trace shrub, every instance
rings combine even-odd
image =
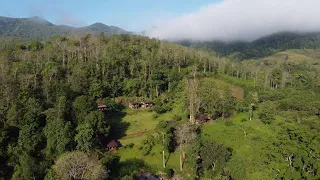
[[[149,155],[152,149],[155,144],[155,140],[154,136],[150,135],[145,139],[143,140],[141,146],[140,145],[139,150],[141,150],[141,154],[144,156]]]
[[[127,149],[132,149],[134,147],[134,143],[131,143],[126,145],[123,147]]]
[[[160,116],[158,114],[154,114],[152,115],[153,119],[156,119]]]
[[[166,167],[165,172],[168,178],[172,178],[174,174],[174,170],[172,169],[167,169]]]
[[[242,117],[241,122],[243,122],[247,121],[247,118],[246,117]]]
[[[182,119],[182,117],[178,115],[175,114],[173,117],[173,120],[177,121],[181,121]]]

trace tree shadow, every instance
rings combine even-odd
[[[170,152],[168,156],[166,159],[165,165],[167,166],[167,164],[170,158],[171,154]]]
[[[122,162],[118,162],[113,168],[114,169],[110,171],[110,179],[120,179],[121,177],[128,176],[139,176],[140,172],[143,171],[147,171],[152,172],[152,168],[148,165],[143,160],[135,158],[131,158],[133,159],[129,159]]]
[[[127,122],[123,122],[123,118],[125,117],[126,113],[122,111],[121,112],[117,111],[119,112],[111,112],[107,114],[106,115],[107,122],[108,122],[110,126],[110,130],[109,135],[107,139],[110,141],[111,140],[117,140],[121,139],[121,138],[126,136],[126,131],[129,127],[130,125],[131,124]]]

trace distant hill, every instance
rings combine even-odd
[[[187,41],[179,42],[181,44],[185,46],[190,46],[199,49],[204,49],[210,51],[215,51],[218,55],[223,56],[227,56],[236,54],[236,56],[240,59],[259,58],[269,56],[288,49],[315,49],[320,48],[320,33],[313,33],[303,34],[287,32],[278,33],[274,34],[264,37],[258,39],[252,42],[231,42],[229,43],[216,41],[200,42],[195,43]]]
[[[4,36],[19,37],[27,39],[48,40],[52,35],[71,34],[69,33],[76,34],[98,34],[103,33],[107,36],[117,34],[128,34],[131,33],[118,27],[112,26],[108,26],[104,24],[100,23],[96,23],[88,26],[82,27],[74,27],[63,25],[55,25],[48,21],[39,17],[23,18],[17,18],[1,17],[0,15],[0,36]]]

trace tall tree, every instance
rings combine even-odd
[[[195,126],[190,123],[184,123],[178,127],[175,134],[176,138],[176,140],[179,146],[180,156],[180,171],[183,171],[183,162],[185,158],[185,151],[184,149],[196,140],[197,136],[196,130]]]
[[[193,125],[195,123],[195,119],[199,109],[200,105],[200,101],[199,92],[200,84],[198,80],[194,78],[195,79],[188,79],[187,82],[187,94],[188,104],[190,116],[190,121]]]

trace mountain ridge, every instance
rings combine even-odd
[[[79,34],[98,34],[103,33],[107,36],[118,34],[131,34],[131,32],[125,30],[115,26],[109,26],[104,24],[100,22],[95,23],[87,26],[77,27],[66,25],[57,25],[52,23],[47,20],[37,16],[26,18],[16,18],[0,16],[0,36],[8,36],[19,37],[27,39],[46,40],[54,35],[71,34],[75,33]]]
[[[208,51],[212,51],[216,52],[220,56],[230,56],[235,55],[238,60],[244,59],[257,58],[265,57],[288,49],[302,49],[306,48],[313,49],[320,48],[320,32],[308,33],[303,33],[291,32],[280,32],[261,37],[253,41],[238,41],[230,42],[216,41],[194,42],[188,41],[184,41],[176,42],[184,46],[191,47]]]

